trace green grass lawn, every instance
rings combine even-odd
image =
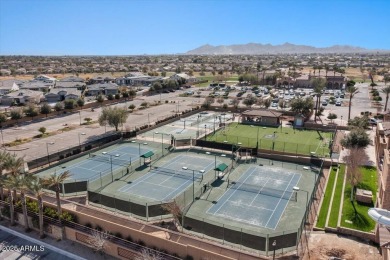
[[[334,183],[336,176],[336,167],[332,167],[330,172],[328,181],[320,211],[319,215],[318,216],[317,227],[320,228],[324,228],[325,226],[326,220],[328,213],[333,189]]]
[[[256,148],[257,136],[259,137],[258,144],[259,149],[273,150],[278,151],[308,155],[312,152],[314,152],[318,155],[325,156],[329,156],[329,143],[332,137],[331,132],[321,132],[322,140],[321,139],[318,132],[314,130],[295,130],[289,127],[285,127],[281,128],[256,126],[244,125],[236,123],[232,123],[224,130],[222,129],[217,131],[215,135],[211,134],[207,136],[207,140],[221,142],[227,141],[229,143],[235,143],[233,144],[241,143],[242,146]]]
[[[368,215],[368,209],[374,206],[374,202],[370,205],[366,205],[355,202],[354,203],[357,213],[355,213],[352,203],[350,202],[351,184],[347,183],[344,194],[343,215],[342,214],[341,226],[368,232],[373,230],[375,227],[375,223]],[[372,191],[373,195],[373,202],[377,201],[376,200],[377,182],[377,171],[375,167],[370,167],[362,167],[362,180],[358,187],[364,189]],[[349,223],[350,220],[353,223]]]
[[[339,171],[338,177],[336,181],[336,185],[333,197],[332,205],[331,206],[329,219],[328,226],[331,227],[335,228],[337,227],[339,214],[340,209],[340,205],[342,198],[342,191],[345,173],[345,166],[346,165],[342,164]]]

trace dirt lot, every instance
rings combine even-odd
[[[363,241],[359,241],[353,238],[344,236],[340,236],[335,234],[323,233],[319,233],[313,232],[310,237],[309,246],[309,253],[306,253],[303,260],[307,260],[311,259],[320,260],[322,259],[327,260],[331,257],[338,257],[342,259],[349,260],[378,260],[382,258],[378,251],[377,247],[373,246],[373,245]]]

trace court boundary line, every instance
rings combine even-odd
[[[279,205],[282,200],[284,200],[286,199],[283,199],[283,195],[286,193],[287,189],[290,185],[293,179],[294,179],[295,173],[290,180],[286,188],[285,188],[281,198],[279,200],[276,206],[275,207],[274,211],[268,220],[265,226],[266,229],[267,227],[267,226]],[[283,210],[279,216],[279,221],[280,219],[283,214],[286,207],[288,203],[288,202],[286,204],[286,205]],[[291,193],[289,200],[286,200],[286,201],[289,201],[290,200],[293,193]],[[274,231],[277,225],[273,228]],[[279,222],[280,221],[276,222],[279,223]]]
[[[284,212],[286,208],[289,203],[286,203],[286,204],[281,215],[280,216],[278,222],[276,224],[275,228],[272,230],[275,230],[280,221],[281,217]],[[294,179],[295,175],[299,175],[299,177],[297,181],[298,184],[302,176],[303,175],[299,173],[295,173],[293,177]],[[289,200],[290,202],[291,197],[294,193],[292,193]]]

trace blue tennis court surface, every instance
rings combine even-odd
[[[137,179],[133,182],[122,187],[117,191],[156,201],[170,201],[188,188],[192,184],[193,170],[195,174],[195,180],[200,181],[203,175],[215,168],[215,160],[202,157],[183,155],[179,155],[160,167],[153,169],[145,175]],[[187,170],[183,170],[183,167],[187,167]],[[217,165],[220,163],[217,159]]]
[[[245,172],[241,176],[236,182],[232,182],[229,189],[223,194],[216,204],[212,205],[206,213],[222,217],[227,218],[261,227],[272,229],[276,228],[283,213],[287,205],[293,194],[293,187],[297,185],[302,175],[287,169],[282,169],[274,167],[260,166],[252,166]]]
[[[91,155],[98,155],[95,157],[87,158],[77,163],[73,164],[68,163],[64,165],[60,165],[61,168],[54,169],[57,175],[65,171],[69,171],[71,174],[71,179],[76,180],[95,180],[107,174],[111,174],[111,164],[110,159],[113,162],[112,167],[113,172],[121,168],[123,168],[135,162],[140,159],[140,155],[144,154],[151,150],[143,148],[129,144],[127,144],[115,149],[106,151],[105,153],[98,151]]]

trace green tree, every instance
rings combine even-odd
[[[256,103],[256,99],[253,95],[249,94],[248,94],[246,98],[245,98],[243,102],[248,108],[252,106],[252,105]]]
[[[54,109],[56,109],[54,110],[58,112],[64,109],[63,103],[61,102],[57,102],[55,105]]]
[[[365,116],[361,117],[356,117],[348,121],[348,125],[350,128],[351,129],[356,128],[360,128],[367,129],[369,125],[369,120],[368,116]]]
[[[104,98],[103,95],[98,95],[96,99],[97,101],[97,102],[101,103],[104,102]]]
[[[176,88],[178,85],[177,81],[170,79],[169,81],[168,79],[166,86],[167,84],[167,88],[171,89],[172,88]]]
[[[71,177],[71,173],[69,171],[65,171],[59,174],[54,173],[52,174],[48,177],[43,179],[42,182],[44,185],[50,188],[53,188],[56,194],[57,212],[57,214],[60,220],[61,220],[62,213],[61,202],[60,198],[61,184],[67,179]],[[63,239],[65,235],[65,231],[63,227],[62,226],[62,235]]]
[[[314,103],[313,105],[313,100],[309,98],[304,99],[300,98],[296,98],[298,99],[293,99],[290,104],[291,110],[292,111],[296,113],[294,114],[301,114],[307,118],[309,118],[311,115],[313,111]]]
[[[45,114],[47,118],[47,115],[51,113],[52,109],[49,104],[45,103],[41,105],[40,112],[41,114]]]
[[[210,107],[214,102],[215,101],[213,97],[206,97],[204,103],[203,102],[202,107],[207,108],[205,109],[209,108],[210,108]]]
[[[322,78],[315,78],[311,80],[311,85],[313,88],[314,92],[316,96],[315,113],[315,120],[316,122],[319,106],[320,108],[321,98],[322,92],[326,85],[326,80]]]
[[[99,116],[98,120],[100,125],[103,126],[107,125],[107,124],[112,127],[115,127],[116,131],[118,131],[118,127],[123,126],[123,125],[126,121],[128,116],[127,109],[125,108],[121,108],[115,107],[113,108],[109,107],[107,108],[103,108],[102,112]]]
[[[7,171],[9,166],[9,163],[11,155],[7,151],[3,150],[0,150],[0,180],[4,179],[4,171]],[[3,202],[4,200],[4,194],[3,185],[0,181],[0,197]]]
[[[332,120],[337,119],[337,115],[333,113],[329,113],[327,117],[327,118],[331,120],[332,124],[333,122],[334,121]]]
[[[43,197],[44,193],[43,189],[45,188],[41,179],[36,178],[36,179],[30,182],[29,186],[29,190],[37,199],[38,205],[39,225],[39,232],[40,238],[44,238],[44,231],[43,224],[44,226],[43,217]]]
[[[74,109],[76,106],[76,101],[73,99],[67,99],[69,100],[65,100],[64,103],[64,108],[67,109]]]
[[[37,130],[41,133],[41,137],[42,136],[45,134],[47,129],[45,127],[41,127]]]
[[[384,111],[386,112],[387,108],[388,102],[390,91],[390,86],[384,86],[386,87],[381,90],[385,95],[386,93],[386,98]]]
[[[131,99],[133,99],[136,95],[136,91],[134,90],[129,90],[129,92],[128,92]]]
[[[118,99],[116,100],[120,99],[120,93],[116,93],[114,97],[116,98],[114,99]]]
[[[133,104],[131,104],[131,106],[130,104],[128,108],[132,111],[137,107]]]
[[[107,97],[108,100],[113,100],[114,98],[115,97],[111,94],[107,95]]]
[[[154,82],[153,85],[154,90],[158,91],[162,89],[162,86],[160,82]]]
[[[2,124],[6,122],[7,121],[7,117],[4,113],[0,113],[0,127],[2,127]]]
[[[16,109],[12,109],[10,112],[10,116],[12,120],[16,120],[18,123],[18,120],[22,118],[23,114],[22,110],[19,108],[14,108]]]
[[[83,107],[85,103],[85,102],[83,98],[79,98],[77,101],[77,106],[79,107]]]
[[[38,110],[36,106],[32,104],[29,104],[24,110],[25,115],[32,118],[38,115]]]
[[[358,94],[358,88],[357,88],[353,85],[351,85],[346,88],[346,93],[350,94],[349,95],[349,105],[348,116],[348,120],[350,120],[351,111],[352,99],[357,92]]]
[[[341,140],[341,144],[345,147],[350,148],[355,147],[364,148],[368,146],[371,142],[371,140],[370,138],[363,128],[355,128],[351,130],[349,134],[344,137],[345,138]]]

